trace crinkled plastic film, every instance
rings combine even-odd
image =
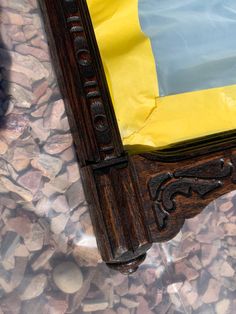
[[[234,39],[236,28],[236,5],[234,0],[208,0],[204,1],[194,0],[189,1],[169,0],[136,0],[126,1],[114,0],[111,5],[110,0],[88,0],[91,14],[108,81],[113,99],[116,114],[124,144],[130,153],[141,151],[164,148],[177,143],[235,129],[236,123],[236,82],[235,75],[236,43]]]
[[[235,302],[236,218],[233,208],[235,204],[235,193],[230,194],[209,205],[199,216],[187,222],[179,235],[168,243],[153,246],[145,262],[137,273],[128,277],[110,270],[101,261],[97,248],[82,188],[80,176],[66,116],[48,52],[48,48],[41,24],[41,17],[35,0],[1,0],[1,9],[0,88],[1,121],[0,136],[0,314],[38,314],[95,313],[116,314],[215,313],[235,313]]]

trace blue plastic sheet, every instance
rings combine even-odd
[[[160,96],[186,92],[217,87],[236,84],[236,42],[235,38],[236,28],[236,0],[143,0],[139,0],[140,23],[144,32],[150,37],[156,61],[159,84]]]

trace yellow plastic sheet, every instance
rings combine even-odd
[[[158,87],[155,63],[150,41],[141,30],[138,15],[138,0],[88,0],[88,3],[100,51],[116,114],[122,138],[127,137],[138,130],[142,126],[152,110],[155,108],[155,100],[158,96]]]
[[[156,68],[150,41],[141,30],[138,14],[138,0],[88,0],[89,7],[110,90],[112,97],[115,111],[124,145],[132,152],[132,148],[141,147],[141,151],[152,148],[162,148],[181,141],[192,139],[220,132],[236,129],[236,85],[169,96],[159,98]]]

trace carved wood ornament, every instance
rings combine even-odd
[[[179,148],[150,154],[127,156],[122,144],[104,72],[92,25],[85,0],[39,0],[41,7],[53,61],[61,89],[63,95],[80,165],[84,187],[98,246],[103,259],[109,266],[126,274],[134,272],[142,262],[153,242],[159,242],[169,240],[179,232],[185,220],[194,216],[199,213],[214,199],[234,189],[236,181],[236,134],[222,135],[215,140],[205,138],[197,144],[189,145],[185,143]]]

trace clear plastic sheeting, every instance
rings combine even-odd
[[[123,143],[129,153],[134,153],[166,148],[181,142],[219,133],[234,130],[236,126],[236,89],[235,68],[236,44],[233,35],[236,27],[235,8],[233,1],[182,1],[112,0],[88,0],[90,12],[110,91]]]
[[[82,314],[86,313],[111,314],[142,314],[199,313],[234,314],[236,306],[236,277],[235,273],[236,257],[236,216],[234,208],[236,204],[236,196],[234,192],[209,205],[200,215],[186,223],[178,236],[168,243],[153,246],[145,262],[134,275],[127,277],[110,270],[101,262],[81,184],[81,180],[66,116],[52,67],[36,1],[32,0],[1,0],[1,44],[0,53],[1,59],[0,99],[1,103],[0,154],[0,314]]]
[[[151,39],[152,46],[156,61],[160,96],[212,88],[236,84],[236,79],[235,75],[236,69],[236,43],[235,39],[236,25],[236,2],[233,0],[167,0],[139,0],[140,23],[143,30]]]

